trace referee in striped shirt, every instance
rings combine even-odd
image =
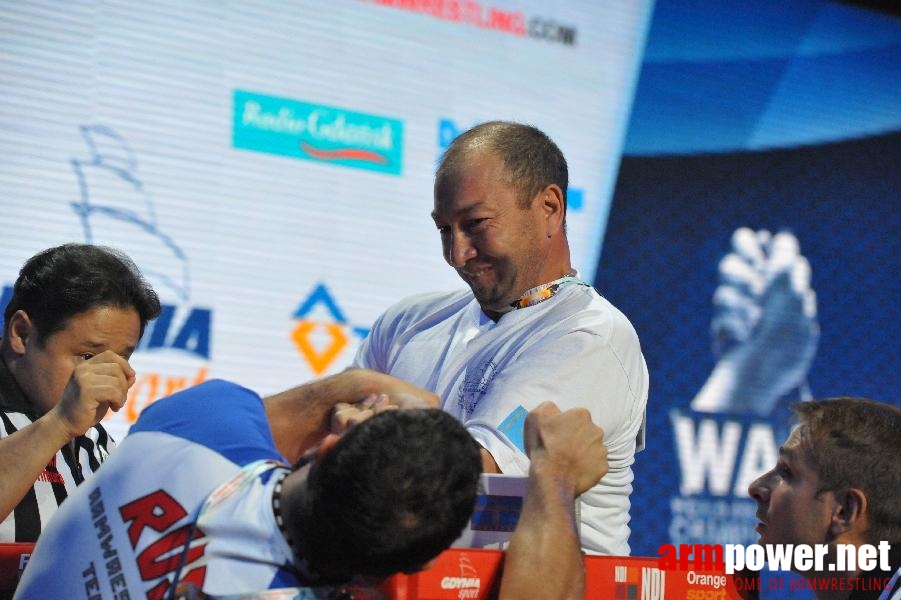
[[[156,293],[127,256],[109,248],[83,244],[67,244],[46,250],[29,259],[21,270],[5,313],[0,347],[0,542],[36,542],[43,526],[70,492],[101,465],[114,443],[99,422],[109,408],[119,410],[136,375],[128,363],[148,321],[159,315],[160,303]]]

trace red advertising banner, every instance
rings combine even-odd
[[[584,558],[586,571],[586,599],[633,600],[752,600],[757,598],[758,578],[745,579],[740,576],[725,574],[724,569],[660,569],[659,558],[645,557],[589,556]],[[503,560],[503,551],[475,549],[449,549],[441,554],[430,568],[412,575],[397,575],[390,578],[380,590],[353,590],[355,600],[489,600],[497,597]],[[0,599],[11,597],[31,553],[33,544],[0,544]]]
[[[0,600],[11,598],[23,571],[31,555],[34,545],[30,543],[0,543]]]
[[[697,569],[689,568],[661,569],[658,557],[587,556],[585,560],[586,576],[585,599],[638,600],[749,600],[757,597],[758,581],[756,577],[746,579],[737,575],[727,575],[723,569]],[[489,600],[497,596],[503,557],[502,551],[471,549],[450,549],[441,554],[430,568],[412,575],[397,575],[388,580],[383,590],[386,597],[395,600]]]

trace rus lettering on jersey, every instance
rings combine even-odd
[[[124,522],[128,524],[128,536],[133,549],[137,552],[136,562],[143,581],[152,581],[165,578],[148,591],[147,596],[150,600],[164,597],[171,584],[169,576],[175,574],[181,564],[184,572],[179,581],[191,582],[202,586],[205,575],[205,567],[190,569],[190,565],[204,555],[206,543],[191,546],[191,542],[204,537],[204,533],[190,522],[178,525],[189,513],[170,495],[163,490],[157,490],[120,507],[119,511]],[[148,528],[161,535],[153,536],[153,540],[138,550],[142,534]]]
[[[122,506],[119,510],[124,522],[128,523],[128,534],[132,547],[136,548],[140,537],[144,529],[148,527],[159,533],[163,532],[188,515],[185,509],[170,495],[163,490],[158,490]]]

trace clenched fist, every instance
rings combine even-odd
[[[573,491],[574,496],[583,493],[595,485],[608,472],[607,450],[603,443],[604,431],[593,423],[588,409],[576,408],[562,412],[553,402],[544,402],[529,413],[526,419],[524,431],[524,441],[533,469],[540,469],[546,474],[563,480]]]
[[[126,360],[114,352],[107,350],[83,362],[77,366],[63,392],[61,400],[52,410],[66,427],[73,438],[83,434],[104,417],[108,410],[118,411],[125,403],[128,390],[135,381],[135,372]]]

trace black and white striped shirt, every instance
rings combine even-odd
[[[75,439],[74,454],[68,445],[58,451],[34,484],[10,515],[0,523],[0,542],[35,542],[42,529],[57,508],[84,478],[96,471],[115,444],[102,426],[97,424],[84,435]],[[2,360],[0,360],[0,430],[0,438],[7,436],[31,424],[38,416]]]

